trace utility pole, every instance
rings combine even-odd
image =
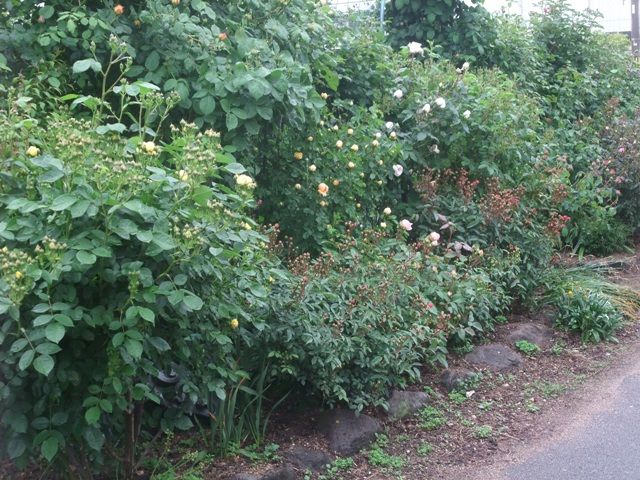
[[[632,52],[633,56],[637,58],[640,54],[640,20],[639,13],[640,0],[631,0],[631,38]]]

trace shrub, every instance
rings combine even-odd
[[[390,231],[398,227],[394,210],[399,200],[403,178],[394,175],[394,164],[401,165],[400,147],[393,132],[385,127],[378,111],[372,108],[368,111],[357,109],[357,115],[344,121],[331,116],[325,116],[317,128],[301,132],[294,129],[283,129],[281,135],[273,140],[270,148],[265,148],[262,159],[258,164],[260,186],[257,193],[261,201],[260,213],[268,222],[277,223],[283,234],[292,237],[295,244],[307,251],[318,252],[320,248],[344,234],[351,223],[368,227],[384,225]],[[385,214],[385,208],[389,208],[391,213]]]
[[[622,316],[619,312],[606,297],[596,292],[585,293],[569,291],[563,300],[558,306],[559,312],[556,321],[558,325],[577,332],[581,335],[581,339],[586,342],[598,342],[606,340],[615,340],[614,333],[620,326],[622,322]]]
[[[27,71],[42,60],[63,59],[66,65],[90,57],[94,49],[98,61],[104,63],[111,53],[105,44],[112,35],[126,45],[133,64],[127,75],[132,80],[143,80],[161,86],[165,93],[176,91],[182,98],[174,118],[184,118],[224,132],[226,140],[247,148],[249,138],[281,122],[302,126],[308,117],[317,119],[318,110],[325,104],[314,89],[311,62],[323,55],[323,25],[330,25],[326,7],[319,8],[307,0],[295,0],[284,3],[265,0],[251,2],[250,12],[242,3],[228,2],[183,1],[177,7],[165,0],[137,0],[123,3],[124,11],[119,15],[111,5],[93,1],[76,4],[55,0],[44,5],[29,3],[5,3],[0,11],[3,20],[0,36],[6,38],[8,65],[16,71]],[[75,77],[84,94],[99,94],[101,79],[88,70]],[[49,71],[48,82],[59,87],[66,70]]]
[[[227,386],[246,376],[239,365],[257,333],[267,327],[258,312],[266,307],[271,275],[277,275],[264,250],[265,237],[254,229],[255,223],[242,212],[251,204],[252,180],[238,177],[236,188],[228,188],[222,180],[242,171],[220,148],[218,135],[212,132],[199,133],[193,124],[183,123],[165,147],[137,138],[127,139],[114,132],[98,133],[85,122],[71,118],[63,111],[42,121],[25,117],[14,103],[0,112],[3,149],[0,189],[0,354],[3,411],[1,426],[8,455],[24,466],[28,458],[41,457],[83,475],[117,455],[119,468],[128,478],[135,463],[135,440],[142,426],[163,430],[190,428],[189,414],[211,394],[223,399]],[[170,403],[155,389],[153,380],[160,372],[177,374],[176,395],[180,403]]]
[[[506,309],[511,300],[505,278],[500,278],[502,265],[484,257],[479,253],[466,257],[441,248],[426,239],[410,246],[376,232],[363,232],[360,239],[346,239],[339,249],[327,252],[312,261],[307,253],[290,263],[294,278],[289,291],[273,292],[277,301],[269,332],[272,336],[267,348],[280,362],[280,370],[305,387],[305,393],[318,393],[325,403],[331,405],[343,402],[358,410],[367,405],[383,405],[391,389],[404,386],[419,379],[421,366],[445,362],[447,339],[451,337],[466,340],[492,328],[494,318]]]

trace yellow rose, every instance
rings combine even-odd
[[[186,182],[189,178],[189,176],[186,170],[180,170],[178,173],[178,177],[181,181]]]
[[[34,157],[38,155],[40,151],[38,147],[31,145],[33,146],[29,146],[26,152],[28,156]]]
[[[236,329],[237,329],[239,325],[239,321],[235,318],[230,321],[230,327],[235,330]]]
[[[18,271],[16,271],[15,274],[16,279],[18,280],[22,279],[24,275],[23,274],[22,272]]]
[[[304,156],[303,153],[298,151],[294,153],[294,158],[297,160],[302,160],[303,156]]]
[[[328,185],[325,183],[320,183],[317,190],[320,195],[324,197],[325,197],[328,195],[329,189]]]

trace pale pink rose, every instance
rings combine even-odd
[[[411,231],[412,229],[412,224],[409,220],[405,219],[404,219],[399,222],[400,227],[407,231]]]
[[[403,166],[398,164],[396,164],[392,166],[394,173],[394,175],[398,177],[402,175],[403,171]]]

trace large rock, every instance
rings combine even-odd
[[[495,343],[486,345],[479,346],[465,356],[465,360],[470,363],[496,371],[502,371],[514,369],[520,366],[522,362],[522,356],[507,346]]]
[[[381,432],[382,428],[381,424],[376,419],[364,414],[356,415],[353,411],[342,409],[337,409],[323,413],[319,421],[319,430],[324,433],[329,443],[329,447],[339,455],[348,456],[352,455],[371,444],[375,439],[377,433]]]
[[[447,369],[442,373],[441,378],[441,383],[445,388],[449,392],[450,392],[460,387],[470,380],[474,379],[477,374],[471,370],[467,369],[459,368],[453,368],[451,369]]]
[[[295,470],[290,466],[284,466],[271,471],[261,476],[259,480],[297,480],[297,474]]]
[[[549,327],[545,325],[537,323],[522,323],[524,324],[517,325],[507,337],[507,339],[511,344],[515,345],[516,342],[524,340],[537,345],[542,348],[546,348],[552,343],[553,337],[553,330]]]
[[[317,472],[319,472],[325,469],[326,465],[331,463],[333,459],[329,454],[324,451],[300,447],[295,447],[284,454],[285,458],[291,463],[302,470],[311,470]]]
[[[403,418],[414,413],[423,407],[428,403],[429,398],[426,393],[417,391],[404,391],[394,390],[389,401],[388,416],[395,420]]]

